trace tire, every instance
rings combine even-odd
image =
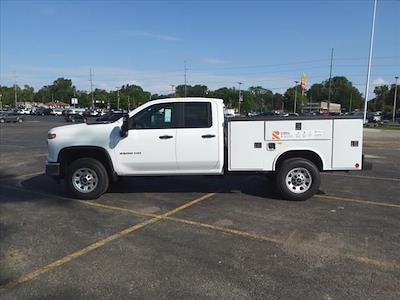
[[[0,123],[5,123],[5,120],[4,119],[0,119]]]
[[[21,123],[23,122],[23,119],[18,119],[18,122]]]
[[[304,201],[311,197],[318,191],[320,184],[320,173],[315,164],[308,160],[301,158],[292,158],[285,161],[280,165],[276,178],[276,184],[279,192],[284,199],[295,201]]]
[[[67,169],[67,173],[65,178],[66,188],[69,194],[73,197],[85,200],[92,200],[97,198],[107,191],[109,184],[109,179],[108,174],[103,164],[97,160],[90,158],[81,158],[72,162]]]

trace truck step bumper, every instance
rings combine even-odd
[[[364,155],[362,155],[362,170],[372,170],[372,163],[370,162],[366,162],[365,159]]]

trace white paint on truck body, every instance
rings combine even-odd
[[[272,120],[233,120],[228,123],[228,139],[229,171],[275,171],[277,161],[281,155],[289,151],[309,151],[318,155],[322,162],[322,170],[360,170],[362,163],[362,120],[358,119],[330,118],[325,119],[305,120],[300,117],[292,120],[276,119]]]
[[[130,129],[124,137],[119,136],[123,122],[122,118],[115,122],[107,124],[79,124],[52,128],[49,132],[57,137],[48,140],[48,163],[57,163],[61,149],[69,147],[98,147],[105,150],[108,154],[116,174],[121,176],[206,174],[211,175],[223,174],[224,163],[228,163],[228,171],[276,171],[276,163],[280,156],[288,151],[304,150],[316,153],[322,161],[324,170],[360,170],[362,163],[362,119],[330,118],[304,119],[300,117],[291,119],[279,118],[261,120],[256,118],[243,120],[228,119],[227,124],[227,138],[228,158],[224,160],[224,124],[223,103],[222,99],[200,98],[171,98],[147,102],[129,113],[130,118],[156,105],[174,103],[210,103],[212,120],[209,126],[202,128],[185,128],[181,127],[150,129]],[[164,118],[173,118],[170,111]],[[271,143],[275,144],[274,149],[267,147]],[[166,139],[159,138],[163,136],[170,136]]]

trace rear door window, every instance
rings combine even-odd
[[[185,102],[184,105],[184,128],[208,128],[212,126],[212,122],[211,103],[209,102]]]

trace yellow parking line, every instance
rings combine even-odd
[[[183,219],[171,217],[164,217],[163,219],[181,223],[185,224],[198,226],[227,233],[240,236],[254,239],[264,241],[266,241],[278,244],[282,244],[284,241],[279,239],[275,237],[271,237],[242,231],[214,225],[190,220]]]
[[[82,256],[96,249],[137,230],[145,226],[156,222],[160,220],[164,217],[170,216],[175,213],[198,203],[209,198],[216,193],[210,193],[203,196],[193,200],[179,207],[161,215],[153,217],[153,218],[137,224],[131,226],[119,232],[100,240],[85,247],[71,254],[65,256],[47,265],[27,274],[23,275],[15,280],[0,286],[0,293],[12,288],[20,284],[31,280],[72,260]]]
[[[138,216],[152,217],[150,219],[129,227],[117,233],[96,242],[90,245],[64,257],[51,263],[50,264],[30,273],[24,275],[19,278],[0,287],[0,293],[3,292],[20,284],[31,280],[74,259],[84,255],[112,241],[122,237],[143,227],[161,220],[166,220],[206,228],[223,232],[230,234],[278,244],[283,244],[285,240],[275,237],[255,234],[242,231],[200,222],[172,217],[171,215],[202,201],[216,194],[217,193],[209,193],[168,212],[160,215],[150,213],[146,213],[124,208],[117,207],[93,202],[78,200],[73,200],[58,196],[54,196],[65,200],[76,201],[88,206],[98,207],[101,208],[126,212]],[[362,263],[382,268],[400,269],[400,264],[394,261],[389,261],[381,260],[364,256],[359,256],[343,252],[342,256]],[[400,205],[353,199],[324,195],[315,195],[315,197],[323,199],[345,201],[375,205],[400,208]],[[9,187],[8,188],[30,192],[46,196],[50,195],[38,192]]]
[[[341,201],[358,203],[363,204],[374,205],[378,206],[391,207],[400,208],[400,205],[396,204],[382,202],[378,202],[365,200],[354,199],[341,197],[325,195],[314,195],[314,197],[322,199],[331,200],[336,200]]]
[[[106,209],[123,211],[129,213],[136,215],[149,216],[149,215],[158,217],[159,219],[171,221],[195,226],[201,227],[226,233],[253,239],[263,241],[271,242],[277,244],[283,244],[285,240],[275,237],[256,234],[243,231],[214,225],[190,220],[173,217],[166,217],[161,215],[157,215],[144,213],[139,212],[134,210],[106,205],[90,202],[81,202],[84,204],[91,206],[100,207]],[[394,261],[389,261],[381,260],[364,256],[359,256],[347,253],[343,253],[342,256],[362,263],[386,269],[400,269],[400,264]]]
[[[123,236],[133,232],[147,225],[158,221],[157,217],[134,225],[129,227],[117,233],[107,237],[92,244],[64,257],[34,271],[27,274],[23,275],[17,279],[8,283],[4,285],[0,286],[0,293],[5,291],[25,282],[32,280],[41,275],[66,263],[70,261],[86,254],[106,244]]]
[[[144,213],[134,210],[112,206],[102,204],[93,202],[80,201],[82,204],[90,206],[98,207],[106,209],[121,211],[125,212],[130,213],[137,216],[145,216],[162,219],[190,225],[193,225],[232,234],[246,237],[251,238],[258,240],[267,241],[280,244],[284,241],[274,237],[255,234],[242,231],[214,225],[190,220],[173,217],[166,216],[166,214],[162,215],[158,215],[149,213]],[[207,193],[207,198],[210,197]]]
[[[378,267],[385,269],[400,269],[400,263],[399,263],[395,261],[387,261],[371,258],[364,256],[358,256],[350,254],[344,254],[344,256],[350,259],[360,262]]]
[[[353,175],[337,173],[321,173],[321,174],[329,176],[349,177],[356,178],[367,179],[378,180],[389,181],[393,181],[400,182],[400,178],[393,178],[381,177],[369,176],[357,175]]]
[[[25,178],[33,177],[35,176],[45,174],[42,172],[34,172],[32,173],[25,174],[14,176],[8,176],[0,179],[1,181],[8,180],[17,180]]]

